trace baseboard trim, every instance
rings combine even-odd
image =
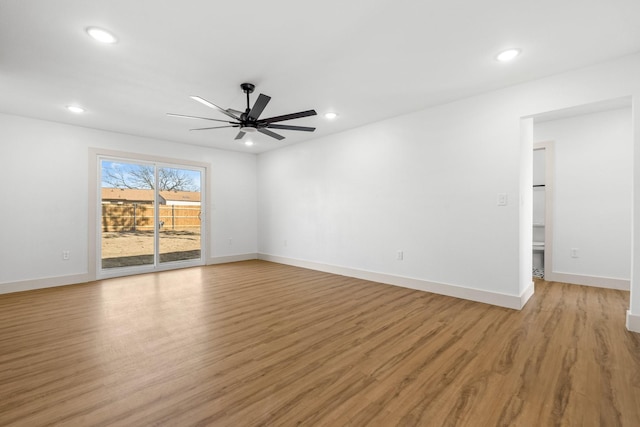
[[[34,290],[83,283],[89,282],[89,274],[78,274],[76,275],[70,275],[28,280],[4,283],[0,284],[0,294],[4,294]]]
[[[514,309],[521,309],[534,293],[534,285],[533,281],[519,296],[505,294],[448,284],[431,282],[418,279],[375,272],[297,259],[258,253],[249,253],[208,258],[207,265],[211,265],[259,259],[272,262],[305,268],[397,286],[459,298]],[[4,294],[90,282],[88,274],[71,275],[4,283],[0,284],[0,294]],[[640,318],[628,314],[628,324],[634,324],[640,331]]]
[[[628,331],[640,333],[640,315],[636,315],[631,313],[629,309],[627,312],[626,327]]]
[[[386,284],[449,296],[488,304],[520,310],[533,293],[533,283],[520,295],[511,295],[448,284],[431,282],[419,279],[345,267],[267,254],[258,253],[258,259],[288,265],[350,277]]]
[[[627,291],[630,291],[630,280],[595,276],[577,275],[565,273],[552,272],[548,273],[545,272],[545,280],[595,287]]]
[[[258,253],[248,253],[246,254],[241,254],[225,256],[211,257],[207,261],[206,265],[211,265],[243,261],[252,260],[258,259]]]
[[[62,286],[84,283],[91,281],[88,273],[84,274],[70,275],[27,280],[15,282],[0,283],[0,294],[4,294],[34,290]],[[258,253],[250,253],[246,254],[241,254],[226,256],[212,257],[207,260],[206,264],[210,265],[234,262],[250,260],[254,260],[258,258]],[[144,273],[150,273],[145,271]]]
[[[532,280],[528,287],[523,290],[520,295],[520,308],[524,307],[525,305],[533,295],[535,290],[535,285],[533,281]]]

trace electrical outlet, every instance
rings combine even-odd
[[[65,260],[69,260],[70,258],[70,251],[68,250],[63,250],[62,253],[62,259]]]
[[[397,250],[397,260],[403,260],[403,251],[399,250],[398,252]]]
[[[574,258],[579,258],[579,249],[577,248],[571,248],[571,257]]]
[[[232,246],[232,240],[233,242],[232,238],[229,238],[228,241],[228,245],[231,246]]]
[[[288,243],[289,242],[285,239],[284,241],[283,239],[283,247],[287,247]]]

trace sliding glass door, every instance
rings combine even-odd
[[[160,263],[167,263],[175,261],[201,259],[201,193],[200,188],[201,172],[192,170],[180,168],[161,167],[158,174],[161,181],[161,190],[158,194],[160,202],[158,211],[159,259]],[[179,183],[186,180],[189,185],[183,185]]]
[[[194,167],[126,159],[99,157],[100,186],[99,191],[98,211],[100,226],[98,249],[99,256],[98,271],[102,276],[118,275],[193,265],[204,264],[202,235],[204,212],[202,186],[204,179],[204,170]]]

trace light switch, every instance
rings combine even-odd
[[[498,193],[497,200],[497,205],[500,206],[507,206],[508,202],[508,200],[507,193]]]

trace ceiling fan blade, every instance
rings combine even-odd
[[[312,132],[317,128],[311,127],[295,126],[285,125],[271,124],[267,124],[266,128],[275,129],[290,130],[303,131]]]
[[[198,96],[190,96],[192,99],[197,101],[211,108],[218,110],[224,114],[234,119],[239,120],[240,118],[236,116],[224,109],[202,98]]]
[[[242,131],[240,131],[236,136],[234,139],[237,140],[239,140],[243,138],[246,133]]]
[[[237,115],[239,117],[244,113],[240,111],[233,109],[229,108],[225,110],[232,114]]]
[[[193,119],[201,119],[205,120],[216,121],[226,123],[230,123],[229,121],[209,118],[196,116],[192,116],[179,114],[171,113],[165,113],[169,116],[175,117],[179,117]]]
[[[315,110],[309,110],[301,112],[295,113],[279,116],[263,119],[258,122],[262,123],[271,123],[288,120],[311,116],[313,116],[317,114]]]
[[[260,94],[254,105],[248,115],[248,117],[254,120],[257,120],[271,99],[268,95]]]
[[[230,125],[226,126],[221,126],[211,127],[199,128],[189,129],[190,131],[201,130],[217,129],[224,128],[234,127],[238,127],[238,125]]]
[[[283,136],[268,130],[269,129],[261,128],[257,128],[257,131],[264,134],[276,139],[279,140],[285,139],[285,137]]]

